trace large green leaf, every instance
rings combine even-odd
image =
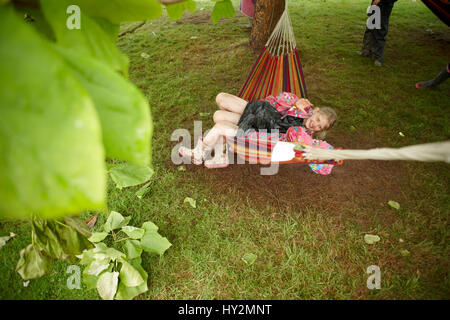
[[[92,16],[107,18],[112,22],[118,24],[127,21],[137,21],[158,18],[162,13],[162,5],[156,0],[78,0],[73,0],[71,4],[76,4],[80,6],[81,12],[85,12]]]
[[[97,276],[93,275],[91,275],[87,272],[89,268],[85,268],[83,271],[82,276],[83,282],[86,286],[88,290],[96,288],[99,277],[104,273],[108,272],[112,272],[114,266],[115,265],[111,264],[107,268],[100,272]]]
[[[86,249],[92,248],[93,246],[84,235],[83,235],[71,226],[64,224],[57,220],[50,220],[32,219],[32,234],[31,232],[32,242],[36,248],[45,252],[48,256],[56,259],[65,260],[72,262],[75,260],[75,256],[81,254]]]
[[[110,215],[109,215],[107,220],[104,225],[104,231],[108,233],[113,230],[119,229],[128,224],[128,223],[131,219],[131,216],[125,217],[127,218],[124,217],[119,213],[115,211],[111,211]]]
[[[33,219],[31,224],[32,230],[31,236],[32,242],[37,249],[44,251],[47,255],[56,259],[64,259],[65,257],[63,249],[60,243],[54,228],[55,227],[45,220]]]
[[[97,276],[102,272],[107,269],[110,265],[110,259],[106,259],[104,260],[95,260],[88,265],[85,270],[86,274],[94,276]]]
[[[89,241],[94,242],[98,242],[102,241],[107,237],[108,233],[106,232],[94,232],[89,239]]]
[[[144,236],[141,240],[141,245],[143,249],[147,252],[151,253],[155,253],[161,255],[172,245],[167,238],[161,236],[158,232],[158,228],[155,224],[150,221],[146,221],[148,222],[143,223],[142,228],[146,230]]]
[[[121,281],[125,286],[129,287],[133,287],[141,285],[144,281],[144,280],[138,270],[134,268],[131,264],[124,260],[122,260],[122,265],[119,276]]]
[[[153,169],[146,166],[142,166],[132,163],[124,163],[113,166],[109,171],[110,175],[112,179],[116,184],[117,188],[121,189],[125,187],[133,186],[141,184],[149,180],[154,173]]]
[[[84,220],[83,220],[78,216],[65,216],[64,219],[64,223],[65,223],[73,228],[83,235],[87,238],[89,238],[92,234]]]
[[[80,259],[79,264],[83,265],[87,265],[94,261],[95,260],[94,255],[94,249],[89,249],[91,250],[85,250],[79,255],[76,257]]]
[[[73,261],[76,255],[80,254],[86,249],[92,248],[93,246],[89,241],[86,236],[80,233],[75,229],[73,227],[59,224],[55,224],[57,235],[61,246],[65,254],[68,255],[67,260],[69,261]]]
[[[82,281],[86,286],[88,290],[90,290],[96,288],[97,283],[99,276],[95,276],[87,274],[84,270],[83,272]]]
[[[96,60],[61,47],[55,47],[65,57],[67,62],[72,68],[74,74],[90,93],[99,115],[102,126],[104,144],[107,156],[135,162],[144,165],[149,165],[151,158],[151,139],[153,128],[149,106],[147,100],[139,90],[131,83],[109,68]]]
[[[142,284],[138,286],[128,287],[120,281],[117,292],[115,299],[122,300],[130,300],[142,293],[147,292],[148,288],[147,284],[148,276],[147,272],[142,268],[141,263],[141,258],[137,258],[129,261],[129,263],[139,272],[141,276],[144,280]]]
[[[195,12],[196,7],[196,3],[192,0],[188,0],[180,2],[166,5],[167,14],[171,20],[177,20],[181,18],[184,11],[187,10],[192,11],[190,12]]]
[[[16,270],[23,279],[26,280],[32,279],[40,277],[44,275],[48,272],[50,265],[50,261],[49,257],[42,253],[39,249],[36,248],[31,244],[24,249],[20,250],[20,258],[16,267]]]
[[[150,253],[155,253],[161,255],[172,245],[167,239],[168,238],[163,237],[157,233],[146,233],[142,239],[141,240],[141,244],[144,250]]]
[[[127,256],[124,253],[114,248],[108,248],[105,250],[105,254],[112,260],[116,260],[121,258],[125,258]]]
[[[99,294],[102,299],[107,300],[113,300],[117,290],[119,272],[106,272],[102,274],[101,274],[97,282],[96,286]]]
[[[146,230],[148,232],[157,232],[159,228],[154,223],[150,221],[147,221],[142,224],[142,228]]]
[[[66,10],[74,2],[71,0],[41,0],[41,7],[56,36],[57,43],[62,46],[76,51],[81,54],[95,58],[115,70],[120,71],[128,78],[128,57],[119,50],[115,44],[116,28],[111,22],[101,19],[99,24],[94,18],[90,18],[85,12],[80,12],[80,29],[69,29],[66,24],[68,17]]]
[[[126,240],[124,245],[127,258],[129,259],[133,259],[137,258],[141,256],[143,250],[141,245],[140,241],[136,240]]]
[[[145,232],[145,230],[140,228],[138,228],[131,226],[124,226],[123,228],[122,226],[122,231],[128,235],[131,239],[141,239],[143,236]]]
[[[0,195],[0,215],[18,218],[25,218],[33,212],[47,218],[54,218],[90,209],[102,209],[105,203],[106,193],[106,180],[104,158],[99,121],[93,104],[88,94],[71,73],[62,60],[33,29],[24,22],[7,6],[0,6]]]
[[[211,14],[211,18],[214,24],[218,22],[221,18],[233,18],[235,14],[235,11],[233,6],[231,0],[221,0],[216,2],[212,12]]]

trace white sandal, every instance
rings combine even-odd
[[[190,149],[186,147],[182,146],[178,150],[180,155],[183,157],[191,157],[192,162],[196,165],[200,165],[202,164],[205,157],[206,152],[211,149],[211,147],[205,146],[201,137],[199,139],[195,148],[194,149]]]
[[[225,146],[224,151],[217,152],[217,150],[215,150],[215,155],[212,159],[208,160],[205,160],[205,167],[210,168],[208,169],[219,168],[223,168],[228,166],[229,164],[228,153],[228,149],[226,145]]]

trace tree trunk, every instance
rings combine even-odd
[[[270,35],[275,27],[285,8],[285,0],[257,0],[256,2],[252,27],[250,38],[250,44],[253,49],[257,50],[261,50],[266,43]]]

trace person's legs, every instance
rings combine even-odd
[[[438,73],[436,77],[428,81],[425,81],[416,83],[416,87],[417,89],[426,88],[430,88],[438,86],[438,85],[446,80],[450,77],[450,62],[444,69],[444,70],[439,73]]]
[[[373,37],[373,33],[366,27],[366,30],[364,34],[363,41],[363,47],[361,51],[357,51],[358,54],[365,57],[370,57],[372,54]]]
[[[219,93],[216,98],[216,102],[219,108],[223,110],[229,111],[241,115],[248,102],[245,100],[233,95],[226,93]]]
[[[235,124],[231,122],[227,121],[221,121],[223,122],[216,123],[213,128],[211,128],[203,140],[203,144],[207,147],[211,147],[215,145],[220,136],[235,136],[237,132],[238,128],[239,127]]]
[[[241,114],[236,113],[224,110],[218,110],[214,113],[213,118],[214,123],[217,123],[225,121],[230,122],[234,124],[236,124],[238,123],[241,116]]]
[[[211,128],[203,139],[200,138],[195,148],[191,149],[181,146],[179,149],[179,153],[183,156],[192,157],[193,163],[199,165],[213,149],[215,145],[221,137],[230,136],[235,136],[238,128],[235,124],[228,121],[221,121],[223,122],[216,123],[213,128]],[[223,138],[220,141],[220,143],[223,147]],[[222,154],[224,151],[220,150],[219,154]]]
[[[372,51],[373,57],[375,60],[375,64],[378,60],[380,66],[383,61],[383,55],[386,39],[386,37],[388,32],[389,18],[393,8],[393,3],[386,3],[386,5],[382,2],[379,4],[381,16],[381,29],[373,29],[373,36],[374,42],[373,40]]]
[[[205,160],[205,167],[210,168],[222,168],[228,166],[229,162],[228,157],[228,150],[225,136],[235,136],[237,132],[238,128],[235,123],[227,121],[223,121],[215,124],[215,125],[207,134],[204,140],[204,144],[208,145],[210,149],[214,147],[214,157],[211,159]]]

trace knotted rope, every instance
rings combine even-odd
[[[332,150],[315,148],[310,146],[305,147],[305,150],[303,155],[305,159],[326,160],[360,160],[368,159],[377,160],[407,160],[422,161],[426,162],[431,161],[441,161],[450,163],[450,141],[444,141],[446,142],[441,142],[422,144],[398,148],[378,148],[366,150]]]

